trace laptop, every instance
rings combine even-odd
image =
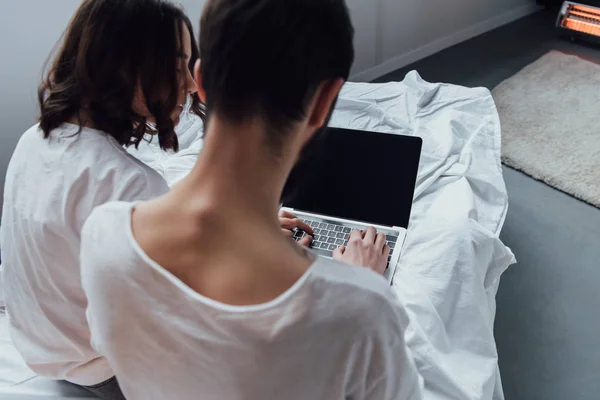
[[[386,235],[387,243],[391,249],[385,276],[391,284],[401,253],[409,223],[422,147],[422,139],[417,137],[335,128],[329,128],[319,139],[309,157],[303,157],[291,173],[284,190],[282,200],[283,209],[291,212],[314,229],[312,251],[321,256],[331,258],[333,251],[342,245],[346,245],[352,228],[362,230],[372,226]],[[307,233],[295,230],[295,241],[300,240]]]

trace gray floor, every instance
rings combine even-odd
[[[600,400],[600,210],[579,201],[507,167],[504,172],[510,199],[510,208],[502,238],[515,253],[520,263],[507,272],[500,287],[496,331],[502,376],[507,400]],[[492,88],[550,50],[558,50],[583,57],[600,63],[600,49],[573,43],[558,38],[553,28],[556,13],[542,12],[451,48],[386,76],[377,81],[402,80],[407,71],[415,68],[426,80],[449,82],[469,86],[483,86]]]

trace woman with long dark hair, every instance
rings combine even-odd
[[[39,375],[84,386],[101,397],[109,399],[123,398],[113,373],[106,360],[92,349],[86,315],[87,300],[81,287],[79,256],[81,227],[94,208],[110,200],[130,201],[147,200],[166,193],[169,189],[164,179],[155,171],[130,156],[123,147],[136,145],[152,134],[163,149],[179,149],[175,127],[185,104],[191,102],[193,112],[202,116],[202,107],[197,96],[191,69],[198,58],[198,51],[189,19],[180,8],[165,0],[83,0],[65,33],[62,44],[39,90],[40,122],[23,134],[11,161],[7,174],[1,235],[4,288],[12,338],[24,360]]]

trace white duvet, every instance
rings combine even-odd
[[[516,260],[510,250],[502,244],[498,237],[506,216],[508,201],[500,164],[500,125],[496,108],[488,89],[470,89],[451,85],[426,83],[416,72],[410,72],[402,83],[370,84],[348,83],[343,89],[332,122],[333,126],[418,136],[424,138],[424,144],[411,221],[399,268],[394,279],[394,286],[400,302],[407,308],[412,322],[407,339],[425,383],[425,399],[503,399],[493,327],[495,314],[495,298],[501,274]],[[7,337],[5,320],[0,316],[0,398],[20,399],[18,392],[32,399],[53,398],[74,398],[82,394],[71,387],[35,377],[22,363]],[[202,123],[196,118],[184,118],[178,128],[182,150],[176,154],[165,154],[153,144],[147,144],[132,153],[160,172],[171,185],[186,175],[192,167],[202,147]]]

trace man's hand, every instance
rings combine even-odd
[[[314,234],[312,227],[308,225],[289,212],[281,210],[279,214],[279,219],[281,228],[284,235],[290,238],[294,237],[293,229],[297,229],[303,231],[307,233],[307,235],[297,242],[305,247],[309,247],[313,239],[312,235]]]
[[[333,253],[333,259],[352,265],[363,266],[369,268],[378,273],[383,275],[387,267],[387,260],[391,249],[386,244],[386,236],[380,233],[378,234],[375,228],[369,227],[366,231],[362,232],[358,230],[353,230],[350,235],[349,241],[347,246],[343,246],[337,249]]]

